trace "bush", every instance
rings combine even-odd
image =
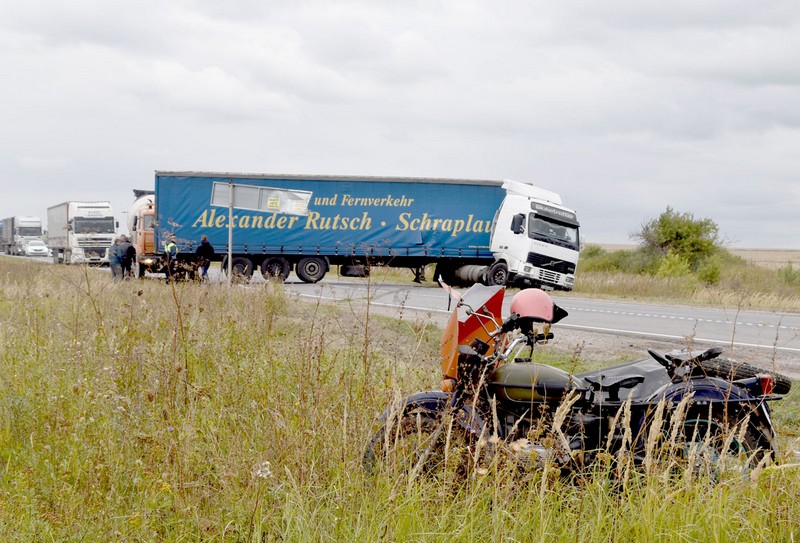
[[[670,251],[665,257],[661,259],[658,269],[655,275],[662,278],[681,277],[689,275],[691,271],[690,265],[688,259],[684,256],[673,251]]]
[[[665,212],[658,217],[642,225],[641,229],[632,235],[632,239],[639,240],[645,252],[666,257],[671,252],[683,258],[692,269],[696,269],[701,261],[713,255],[719,248],[719,232],[717,224],[709,219],[695,219],[691,213],[679,213],[668,206]]]
[[[719,257],[715,256],[703,261],[699,266],[696,274],[699,279],[708,285],[714,285],[719,283],[721,276],[721,263]]]

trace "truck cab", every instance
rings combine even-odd
[[[506,181],[504,185],[507,194],[494,219],[490,246],[496,262],[488,269],[486,282],[490,284],[504,284],[516,281],[547,289],[572,290],[580,250],[579,225],[575,212],[561,205],[561,199],[557,194],[521,183]]]
[[[152,192],[142,191],[135,191],[138,197],[130,209],[128,215],[128,224],[130,243],[135,247],[137,258],[136,276],[142,277],[146,271],[157,271],[162,266],[155,245],[155,213],[154,196]]]

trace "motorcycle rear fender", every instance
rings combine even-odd
[[[392,416],[396,417],[400,414],[404,415],[415,410],[420,410],[435,415],[443,413],[450,407],[453,395],[440,391],[424,391],[415,393],[389,405],[380,416],[380,421],[384,423]],[[470,405],[462,405],[457,408],[459,412],[455,418],[458,425],[468,432],[479,435],[485,426],[485,421]]]
[[[753,396],[745,389],[720,378],[710,377],[689,379],[685,382],[668,384],[663,391],[655,395],[654,401],[658,401],[662,398],[677,405],[689,392],[694,392],[692,399],[693,404],[707,405],[715,403],[720,404],[750,404],[754,408],[750,410],[751,422],[763,435],[765,439],[770,445],[773,453],[777,453],[774,442],[774,427],[767,402]]]
[[[679,403],[688,393],[693,393],[692,403],[721,403],[732,402],[736,403],[745,402],[750,403],[759,401],[744,389],[722,379],[714,377],[693,378],[683,382],[671,383],[655,394],[653,400],[658,401],[662,398],[673,403]]]

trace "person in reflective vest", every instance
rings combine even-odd
[[[175,242],[175,235],[170,235],[164,245],[165,257],[167,262],[166,271],[166,283],[169,283],[171,278],[175,277],[178,249],[178,248]]]

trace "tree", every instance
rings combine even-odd
[[[639,231],[632,234],[632,239],[639,241],[644,250],[659,257],[665,257],[670,254],[685,259],[693,270],[697,269],[698,264],[713,254],[720,248],[719,229],[717,224],[709,219],[695,219],[691,213],[680,213],[669,207],[657,218],[644,223]]]

